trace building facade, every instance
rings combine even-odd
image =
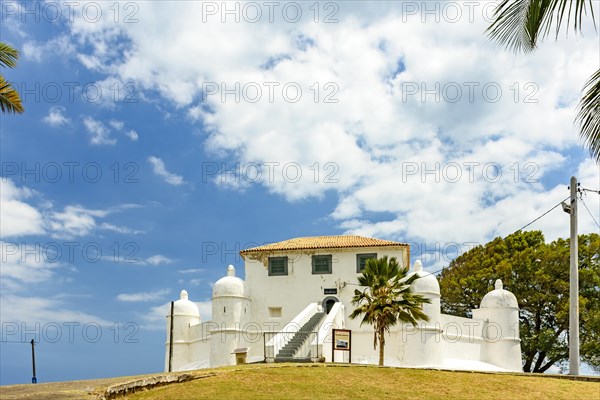
[[[167,317],[167,337],[165,359],[165,371],[176,371],[236,364],[236,353],[246,353],[247,362],[308,361],[329,361],[376,364],[379,350],[373,347],[373,327],[348,317],[354,308],[351,301],[360,274],[369,258],[395,257],[401,266],[409,266],[410,246],[403,243],[357,236],[320,236],[293,239],[240,251],[245,263],[245,280],[238,278],[234,266],[228,266],[226,275],[213,285],[212,321],[201,322],[197,305],[188,299],[186,290],[181,292],[180,299],[172,303],[171,312]],[[422,321],[416,326],[401,324],[392,327],[386,337],[384,365],[498,371],[521,371],[521,353],[518,327],[519,319],[518,303],[514,295],[502,287],[498,279],[495,289],[484,297],[479,308],[473,310],[473,318],[456,317],[440,313],[440,289],[436,277],[422,270],[421,261],[416,261],[409,272],[419,276],[412,285],[412,290],[429,298],[432,303],[422,305],[430,321]],[[333,329],[351,330],[351,351],[332,350]]]

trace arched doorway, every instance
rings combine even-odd
[[[325,298],[322,303],[324,311],[327,315],[330,312],[335,303],[339,301],[336,297],[331,296]]]

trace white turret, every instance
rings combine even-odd
[[[212,321],[222,327],[233,328],[243,320],[248,312],[248,295],[246,286],[244,281],[235,275],[235,269],[233,265],[229,265],[227,269],[227,276],[220,279],[213,285],[212,308]]]
[[[193,360],[190,359],[191,353],[189,346],[193,339],[190,335],[190,327],[201,323],[199,310],[196,304],[188,299],[188,294],[186,290],[180,291],[180,299],[172,303],[173,317],[173,325],[171,331],[171,308],[169,307],[167,318],[167,335],[165,365],[165,371],[169,370],[169,359],[171,348],[170,342],[173,341],[172,352],[172,371],[177,370],[179,366],[185,365]],[[172,339],[170,336],[172,330]]]
[[[521,350],[519,332],[519,311],[517,299],[512,293],[504,289],[502,281],[499,278],[495,283],[495,289],[486,294],[481,301],[480,308],[473,310],[473,318],[483,320],[483,329],[482,334],[484,341],[482,348],[482,356],[483,360],[512,371],[522,371],[521,356]]]
[[[240,347],[250,347],[246,342],[247,336],[244,331],[250,316],[250,302],[248,290],[244,281],[235,275],[235,269],[233,265],[229,265],[227,269],[227,276],[220,279],[213,285],[212,310],[212,321],[211,325],[215,328],[212,331],[211,366],[230,365],[235,364],[235,357],[231,354],[234,349]]]
[[[422,294],[432,302],[429,304],[423,304],[423,311],[428,315],[429,319],[427,325],[435,325],[435,323],[440,321],[440,287],[437,278],[432,274],[423,270],[422,264],[420,260],[416,260],[413,266],[413,274],[415,274],[419,277],[412,283],[412,289],[414,293]]]
[[[413,266],[413,271],[410,276],[417,275],[418,278],[414,280],[411,286],[413,293],[422,295],[432,302],[428,304],[424,302],[423,307],[423,311],[429,317],[429,321],[418,321],[416,328],[409,324],[404,324],[400,345],[402,358],[406,365],[423,366],[439,365],[441,361],[440,337],[442,332],[440,321],[440,288],[436,277],[430,273],[423,270],[422,264],[420,260],[416,260]]]

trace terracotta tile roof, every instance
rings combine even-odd
[[[239,253],[242,255],[255,252],[271,251],[292,250],[319,249],[338,248],[373,247],[396,246],[410,246],[407,244],[393,241],[369,238],[353,235],[341,235],[337,236],[320,236],[296,238],[243,250]]]

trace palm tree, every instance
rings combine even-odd
[[[362,291],[356,289],[351,303],[358,306],[350,315],[351,320],[363,315],[361,325],[366,323],[374,325],[374,349],[379,345],[379,366],[383,366],[384,358],[385,334],[399,321],[416,325],[418,320],[428,320],[428,316],[422,311],[422,303],[430,303],[430,300],[421,295],[412,293],[411,283],[419,277],[415,274],[408,276],[408,268],[400,268],[395,257],[390,258],[389,263],[387,256],[379,259],[368,259],[363,273],[358,278],[359,285],[365,287]]]
[[[593,11],[592,0],[503,0],[497,7],[494,14],[495,19],[486,31],[491,39],[514,51],[527,53],[535,50],[538,42],[547,37],[554,24],[557,37],[564,21],[566,22],[567,30],[572,20],[574,32],[581,32],[583,16],[587,16],[589,11],[593,25],[596,29],[596,23]],[[578,105],[578,113],[575,120],[580,129],[580,136],[589,150],[593,158],[600,163],[600,69],[591,76],[584,88],[584,93]]]
[[[0,110],[4,113],[23,113],[24,111],[19,94],[12,85],[11,83],[7,82],[2,74],[0,74]],[[19,55],[18,51],[9,45],[3,42],[0,42],[0,66],[4,67],[15,68]]]

